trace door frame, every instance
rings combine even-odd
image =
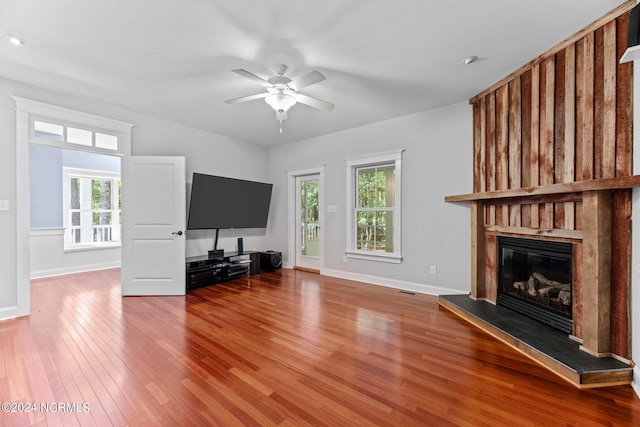
[[[295,187],[295,207],[296,205],[294,221],[297,226],[295,227],[295,250],[293,259],[295,268],[303,270],[318,271],[320,270],[321,255],[319,246],[317,255],[302,255],[303,235],[300,225],[302,221],[302,208],[301,204],[302,200],[301,183],[315,181],[318,187],[318,198],[317,202],[318,216],[318,241],[319,245],[323,242],[320,239],[320,231],[321,229],[319,221],[320,205],[320,189],[319,174],[311,174],[307,175],[299,175],[295,177],[296,182]]]
[[[30,172],[29,146],[31,142],[31,118],[35,116],[45,119],[57,119],[67,123],[74,123],[115,132],[119,135],[120,150],[109,154],[126,158],[131,155],[131,137],[134,124],[66,108],[29,99],[11,95],[16,105],[16,236],[16,306],[0,312],[0,319],[30,315],[30,287],[31,283],[30,272],[30,247],[29,243],[30,235],[30,180],[29,176]]]
[[[319,202],[318,211],[319,233],[320,244],[319,245],[319,265],[321,274],[324,267],[324,173],[325,165],[287,170],[288,180],[288,243],[287,260],[286,265],[291,268],[295,267],[296,257],[296,231],[297,227],[296,220],[296,178],[309,175],[318,175],[318,196]]]

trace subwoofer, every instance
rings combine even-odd
[[[274,271],[282,267],[282,256],[281,252],[278,252],[270,250],[264,252],[260,252],[260,266],[262,270],[267,271]]]

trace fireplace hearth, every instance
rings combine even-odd
[[[572,245],[568,243],[499,236],[498,241],[498,285],[497,304],[509,308],[537,321],[544,323],[568,334],[572,334]]]

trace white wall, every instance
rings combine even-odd
[[[444,196],[472,192],[472,108],[466,101],[451,106],[402,117],[271,149],[270,160],[271,179],[274,184],[269,239],[273,250],[282,251],[285,265],[290,265],[293,255],[288,253],[287,194],[287,170],[325,165],[325,205],[338,206],[337,212],[325,212],[324,219],[325,246],[322,273],[405,289],[434,294],[469,292],[470,282],[470,211],[468,205],[444,203]],[[402,167],[403,202],[402,247],[404,261],[400,265],[370,261],[350,259],[345,264],[343,257],[346,247],[345,235],[346,221],[346,157],[382,152],[405,148]],[[437,275],[429,275],[428,265],[437,265]]]
[[[263,181],[269,180],[268,152],[266,148],[172,123],[97,102],[89,97],[83,98],[66,95],[29,85],[25,85],[8,79],[0,78],[0,174],[0,200],[9,200],[9,211],[0,211],[0,313],[0,319],[26,313],[24,307],[18,308],[17,242],[16,231],[17,215],[25,216],[30,212],[16,212],[16,123],[15,104],[9,95],[14,95],[135,124],[132,140],[132,155],[178,155],[186,157],[187,181],[191,182],[192,171]],[[188,235],[186,255],[196,255],[204,253],[212,246],[212,235]],[[245,237],[245,249],[263,249],[268,246],[264,241],[264,231],[253,231],[251,235]],[[234,251],[236,234],[223,237],[219,246]]]
[[[29,237],[29,247],[30,275],[32,279],[101,269],[121,267],[121,247],[109,247],[64,251],[64,228],[39,228],[30,230]]]

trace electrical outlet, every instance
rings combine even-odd
[[[432,275],[436,275],[437,273],[437,267],[435,265],[431,265],[433,266],[430,266],[430,274]]]

